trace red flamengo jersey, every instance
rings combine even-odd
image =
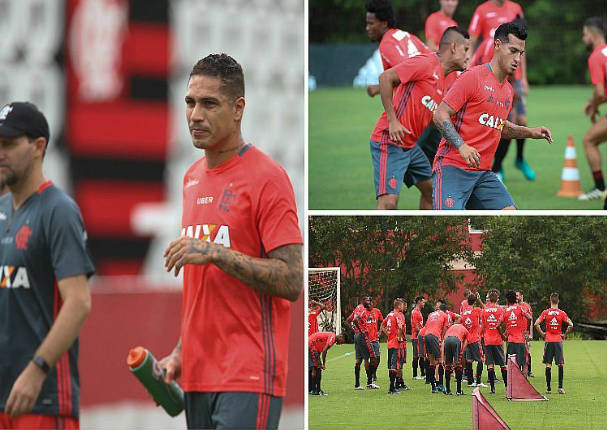
[[[367,318],[367,313],[371,311],[369,311],[360,303],[353,311],[349,318],[353,320],[355,316],[357,316],[358,320],[356,324],[353,321],[352,324],[355,333],[364,332],[362,333],[367,333],[368,329],[366,324]]]
[[[402,322],[398,316],[399,312],[391,311],[387,316],[382,325],[384,325],[388,336],[388,340],[387,344],[388,348],[398,348],[399,344],[398,339],[398,329],[403,329]]]
[[[462,73],[462,71],[454,71],[445,76],[444,83],[444,94],[446,95],[455,82],[459,77]]]
[[[500,7],[490,0],[488,0],[477,7],[473,15],[468,31],[471,36],[482,37],[482,39],[493,39],[496,28],[504,23],[513,21],[517,15],[524,17],[521,6],[517,3],[508,0]]]
[[[469,338],[470,334],[466,327],[464,325],[460,324],[454,324],[446,331],[445,335],[445,339],[450,336],[454,336],[458,338],[462,343],[463,345],[464,340],[467,340],[470,344],[470,342]]]
[[[506,327],[507,337],[508,335],[507,341],[515,343],[525,343],[524,335],[526,319],[523,314],[523,310],[518,304],[506,307],[504,314],[504,320]]]
[[[484,328],[484,339],[485,345],[503,345],[503,340],[497,328],[503,322],[503,314],[504,312],[502,307],[496,304],[494,305],[487,303],[484,310],[482,312],[482,321]]]
[[[384,70],[391,68],[412,57],[426,53],[432,53],[432,51],[416,36],[400,29],[389,29],[383,36],[379,45],[379,50],[381,57]]]
[[[449,310],[448,309],[446,313],[448,317],[448,326],[452,326],[455,322],[455,321],[460,315],[453,312]]]
[[[546,331],[545,342],[562,342],[562,324],[569,319],[565,312],[557,308],[548,308],[542,312],[539,318],[540,323],[545,320],[546,327]]]
[[[335,333],[331,332],[318,332],[310,336],[308,342],[309,349],[313,351],[322,352],[327,346],[327,350],[332,347],[336,341],[336,337]]]
[[[260,294],[213,264],[201,265],[186,264],[183,269],[183,296],[181,333],[182,345],[182,386],[185,391],[212,392],[232,391],[255,392],[284,397],[287,367],[290,325],[290,302],[286,299]],[[218,167],[209,170],[204,157],[194,163],[185,174],[183,192],[182,235],[218,244],[254,257],[266,257],[269,252],[285,245],[302,243],[293,189],[285,170],[268,156],[252,145],[246,145],[237,155]]]
[[[502,129],[512,107],[513,89],[507,79],[501,84],[492,71],[489,64],[473,67],[463,72],[443,99],[456,113],[451,119],[456,129],[466,144],[472,146],[478,150],[481,156],[481,164],[479,168],[468,167],[456,148],[442,138],[435,158],[433,168],[435,172],[439,172],[443,165],[451,165],[464,170],[491,170],[493,160],[501,135]]]
[[[591,54],[588,59],[588,66],[590,73],[592,85],[603,85],[604,90],[607,92],[607,73],[606,69],[607,59],[607,44],[603,42],[603,44],[596,47]]]
[[[426,330],[425,335],[431,334],[435,335],[439,340],[441,339],[443,328],[448,325],[449,316],[444,312],[439,310],[433,312],[428,315],[427,320],[425,327]]]
[[[425,326],[418,332],[418,336],[420,336],[424,337],[426,334],[426,328]]]
[[[443,34],[446,29],[453,26],[457,26],[457,22],[451,18],[439,11],[430,14],[426,20],[425,25],[425,34],[426,40],[432,40],[436,43],[437,47]]]
[[[367,315],[366,323],[368,336],[370,341],[375,341],[379,340],[378,331],[378,322],[383,319],[383,315],[382,315],[380,310],[376,308],[371,309],[373,310],[367,312],[366,317]]]
[[[416,143],[423,130],[428,126],[436,109],[442,98],[444,86],[444,72],[439,62],[438,56],[434,53],[416,56],[401,63],[393,68],[398,75],[402,83],[396,88],[392,101],[396,115],[402,125],[409,130],[410,134],[406,133],[403,139],[404,144],[394,142],[389,139],[389,126],[385,110],[381,115],[375,126],[370,139],[383,144],[390,144],[406,148],[412,148]]]
[[[424,324],[423,323],[423,316],[420,310],[419,310],[416,306],[411,313],[411,334],[413,338],[417,337],[419,333],[417,329],[416,328],[416,323],[417,323],[423,328]]]
[[[462,323],[468,330],[470,334],[468,341],[470,343],[478,342],[480,339],[480,324],[482,313],[482,309],[477,307],[470,307],[462,312]]]
[[[320,312],[316,309],[309,309],[308,318],[308,335],[310,336],[315,333],[319,331],[319,328],[317,318]]]
[[[519,305],[525,314],[526,313],[532,314],[532,310],[531,306],[528,303],[524,302],[520,302]],[[526,331],[528,330],[529,322],[526,317],[525,319],[524,317],[524,330]]]

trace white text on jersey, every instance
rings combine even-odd
[[[211,242],[211,236],[216,231],[215,237],[212,241],[214,243],[222,245],[225,247],[230,248],[231,246],[229,228],[227,225],[205,224],[199,224],[194,226],[187,226],[182,229],[181,235],[202,240],[204,241]]]

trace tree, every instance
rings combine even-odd
[[[572,217],[501,216],[499,217],[475,217],[472,224],[488,231],[484,235],[482,253],[473,258],[477,273],[486,288],[495,287],[504,294],[507,290],[523,290],[526,301],[530,303],[534,309],[534,317],[538,316],[540,311],[549,307],[549,294],[554,291],[559,293],[562,307],[574,321],[588,320],[589,309],[595,300],[605,301],[607,290],[607,219],[603,217]]]

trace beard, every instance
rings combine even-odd
[[[0,188],[4,188],[5,186],[9,186],[9,187],[17,183],[17,177],[12,170],[9,170],[5,173],[0,173]]]

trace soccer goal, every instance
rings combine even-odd
[[[308,268],[308,296],[309,300],[315,300],[323,304],[326,308],[318,315],[318,320],[321,331],[332,331],[337,334],[341,334],[341,316],[340,293],[340,268],[334,267],[328,268]]]

